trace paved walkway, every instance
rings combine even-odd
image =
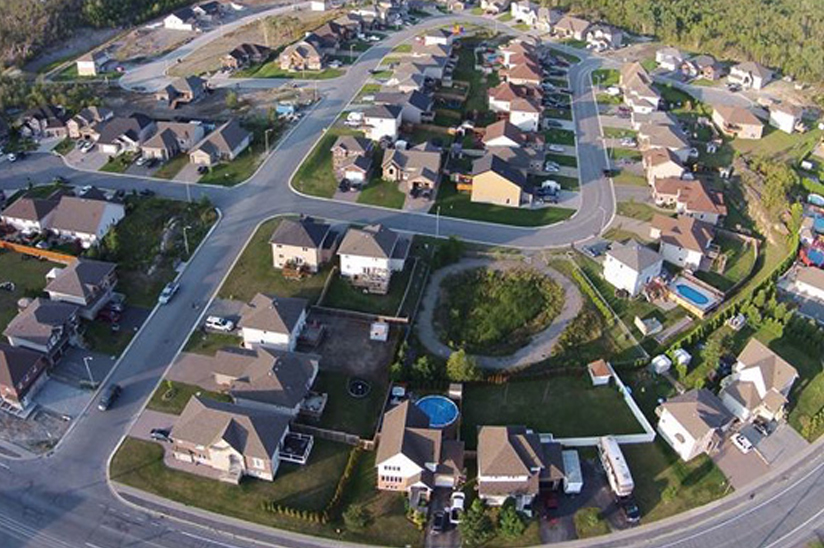
[[[569,323],[576,317],[582,306],[583,301],[579,291],[575,284],[541,261],[536,260],[531,263],[512,261],[495,261],[487,259],[467,259],[434,272],[426,289],[422,302],[417,329],[418,338],[430,352],[445,359],[454,351],[439,340],[434,327],[434,313],[440,293],[440,285],[445,277],[466,270],[484,267],[499,270],[506,270],[525,267],[533,267],[556,281],[564,291],[565,296],[562,310],[547,329],[535,335],[529,345],[522,348],[512,355],[502,357],[484,356],[475,356],[480,367],[487,369],[508,369],[521,367],[547,359],[551,354],[551,350]]]

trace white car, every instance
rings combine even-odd
[[[233,322],[225,318],[217,316],[208,316],[205,321],[205,327],[212,330],[224,332],[231,332],[235,326]]]
[[[136,162],[135,162],[137,166],[142,166],[146,164],[148,160],[148,158],[144,156],[141,156],[137,158]]]
[[[552,173],[556,173],[560,171],[560,168],[556,166],[549,164],[548,164],[544,166],[544,171]]]
[[[8,161],[11,162],[15,162],[17,159],[17,155],[13,153],[9,153],[7,157]]]
[[[180,287],[179,283],[175,282],[170,282],[165,286],[160,295],[158,299],[159,304],[164,305],[170,302],[174,296],[178,291]]]
[[[742,433],[738,433],[733,435],[731,439],[732,443],[743,453],[746,454],[750,452],[753,448],[752,444]]]
[[[333,60],[327,65],[331,68],[339,68],[343,65],[342,64],[341,62],[337,60]]]
[[[606,87],[605,93],[613,97],[621,95],[621,89],[615,86],[611,86],[607,88]]]
[[[456,525],[460,523],[465,506],[465,494],[460,491],[454,491],[451,496],[450,502],[449,519],[451,523]]]
[[[547,147],[549,151],[561,153],[565,151],[563,147],[559,145],[553,144],[551,144]]]

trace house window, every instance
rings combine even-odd
[[[252,464],[254,468],[262,470],[265,468],[265,462],[261,459],[257,458],[253,458],[252,460]]]

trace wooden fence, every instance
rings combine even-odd
[[[38,248],[9,242],[0,240],[0,249],[7,249],[11,251],[66,265],[70,264],[78,259],[74,256],[57,252],[39,249]]]

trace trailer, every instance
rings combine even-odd
[[[562,455],[564,474],[563,486],[565,494],[579,494],[583,487],[583,479],[579,455],[576,450],[563,450]]]
[[[629,467],[615,438],[611,436],[600,437],[597,448],[601,463],[607,475],[609,484],[613,492],[619,497],[626,497],[632,494],[634,487],[634,482]]]

